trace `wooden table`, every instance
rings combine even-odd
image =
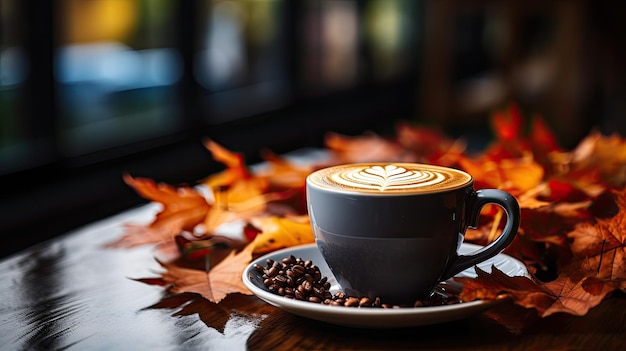
[[[396,349],[481,350],[626,350],[626,296],[620,291],[582,317],[559,315],[533,320],[524,330],[512,332],[484,314],[458,321],[412,328],[367,330],[335,326],[295,316],[267,304],[253,296],[231,295],[218,306],[194,295],[167,296],[162,287],[145,284],[132,279],[154,276],[160,268],[150,247],[131,249],[106,249],[101,246],[121,236],[125,222],[147,223],[158,209],[153,205],[145,205],[28,249],[0,261],[0,349],[7,350],[167,350],[173,349],[232,350],[246,349],[255,350],[373,350]],[[501,309],[513,308],[502,304]]]

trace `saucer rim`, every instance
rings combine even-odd
[[[302,252],[314,250],[320,255],[318,248],[315,243],[289,247],[277,250],[258,257],[247,266],[242,275],[243,284],[256,296],[267,303],[299,316],[341,326],[368,328],[385,328],[408,327],[445,322],[464,318],[492,307],[501,300],[488,301],[484,300],[478,300],[447,305],[413,307],[383,308],[359,308],[325,305],[291,299],[272,293],[254,283],[252,279],[252,274],[258,274],[254,264],[262,264],[269,258],[275,259],[287,257],[293,255],[297,257],[302,256]],[[518,260],[501,252],[493,258],[499,257],[513,263],[518,269],[513,275],[529,276],[529,272],[524,264]],[[469,243],[461,243],[465,249],[477,250],[483,246]],[[475,274],[465,270],[457,275],[470,276]],[[326,264],[317,262],[318,266]]]

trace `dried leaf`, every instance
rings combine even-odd
[[[371,132],[360,136],[350,137],[334,133],[327,133],[325,140],[325,145],[336,157],[335,163],[364,162],[372,162],[381,161],[385,162],[396,161],[404,161],[406,162],[417,161],[416,157],[410,153],[406,152],[400,144],[393,140],[384,138]]]
[[[617,135],[605,136],[598,132],[594,131],[581,141],[573,151],[567,152],[554,153],[550,155],[555,170],[580,184],[580,188],[588,192],[592,189],[596,188],[601,185],[606,185],[610,187],[619,188],[626,186],[626,140]]]
[[[159,262],[165,270],[161,275],[161,279],[171,292],[178,294],[183,293],[195,293],[203,296],[207,298],[212,295],[207,279],[207,273],[202,270],[186,268],[180,266],[172,263]]]
[[[522,157],[518,158],[500,159],[494,159],[486,156],[475,159],[471,159],[467,157],[463,157],[459,159],[459,164],[463,170],[471,174],[475,181],[477,188],[497,188],[509,191],[514,195],[520,194],[536,187],[543,181],[544,169],[534,161],[531,153],[525,153]]]
[[[238,293],[248,295],[253,295],[244,285],[241,277],[246,267],[250,263],[255,245],[252,242],[239,252],[232,251],[230,255],[223,260],[216,266],[210,269],[208,273],[208,285],[209,289],[207,294],[202,294],[209,300],[218,303],[230,293]]]
[[[309,220],[308,216],[302,216],[282,218],[275,217],[261,218],[253,219],[252,224],[260,231],[254,241],[254,253],[257,254],[273,251],[277,249],[299,245],[313,243],[315,240]]]
[[[445,166],[450,166],[455,165],[466,150],[466,145],[464,141],[458,139],[456,140],[450,139],[441,132],[432,128],[419,127],[408,123],[399,123],[396,128],[397,139],[399,144],[405,149],[415,155],[416,160],[423,162]]]
[[[279,156],[268,150],[264,150],[262,153],[262,157],[267,163],[267,167],[255,173],[255,177],[265,179],[271,187],[282,189],[302,189],[305,185],[306,177],[317,167],[313,165],[297,165],[284,158]]]
[[[242,154],[229,150],[216,142],[209,139],[204,141],[204,145],[211,153],[214,159],[226,165],[227,169],[222,172],[216,173],[210,176],[200,183],[205,185],[210,189],[215,189],[224,186],[229,186],[238,181],[248,179],[252,177],[251,173],[248,169]]]
[[[465,301],[471,301],[477,299],[491,300],[499,298],[509,297],[518,305],[528,308],[534,308],[540,316],[545,317],[560,312],[578,315],[585,315],[589,309],[599,304],[612,289],[608,286],[601,287],[600,291],[588,292],[582,287],[589,284],[588,278],[572,279],[568,277],[561,277],[548,283],[536,282],[526,277],[512,277],[508,276],[493,266],[492,272],[488,273],[476,267],[477,278],[454,278],[464,285],[460,298]]]
[[[572,264],[576,271],[604,281],[626,291],[626,189],[620,191],[616,190],[610,191],[619,210],[615,216],[604,218],[597,218],[594,224],[584,223],[577,226],[568,236],[573,239],[571,246],[574,256]]]
[[[211,207],[201,193],[192,188],[182,187],[177,188],[163,183],[157,184],[154,180],[143,178],[134,178],[126,173],[123,180],[145,198],[161,204],[163,209],[157,214],[155,219],[146,227],[129,225],[123,236],[109,246],[128,247],[171,240],[183,230],[193,231],[194,227],[203,221]]]
[[[160,278],[145,278],[136,280],[146,283],[167,286],[169,291],[176,294],[189,293],[199,294],[208,300],[212,302],[218,303],[225,298],[228,294],[237,293],[248,295],[253,295],[246,287],[241,279],[243,272],[252,258],[252,251],[255,245],[249,244],[245,248],[238,252],[233,251],[224,259],[214,267],[207,272],[202,270],[185,268],[175,264],[158,261],[165,270],[162,274]]]
[[[469,156],[463,141],[447,138],[441,131],[404,123],[398,123],[395,136],[385,137],[371,133],[350,137],[334,133],[327,134],[324,144],[333,157],[323,166],[347,162],[385,161],[423,162],[460,168],[473,175],[476,188],[496,188],[508,191],[518,198],[522,212],[519,234],[505,252],[526,263],[532,278],[507,276],[494,268],[491,274],[478,270],[478,278],[458,278],[464,283],[463,300],[508,298],[520,308],[537,311],[539,317],[557,313],[584,314],[617,289],[626,290],[626,189],[622,190],[626,182],[626,141],[615,135],[608,138],[594,131],[572,151],[562,150],[544,120],[536,115],[528,124],[517,105],[512,104],[505,109],[493,113],[491,121],[495,138],[483,153]],[[306,211],[304,187],[306,176],[320,165],[298,166],[266,150],[263,154],[267,166],[252,172],[246,165],[243,156],[209,140],[204,144],[214,159],[226,165],[226,170],[208,177],[200,183],[210,190],[206,197],[196,189],[158,184],[148,179],[135,179],[127,175],[124,180],[143,197],[163,205],[163,209],[148,226],[127,226],[126,234],[114,244],[127,247],[157,242],[158,252],[166,252],[165,259],[158,259],[166,270],[161,278],[147,278],[141,281],[169,286],[172,292],[194,292],[215,303],[232,293],[250,294],[241,283],[241,273],[253,256],[289,246],[315,242]],[[477,228],[469,228],[465,234],[465,241],[487,245],[501,233],[504,220],[501,209],[493,204],[482,209]],[[219,226],[244,220],[240,242],[226,244],[219,257],[214,253],[223,244],[214,233]],[[185,267],[180,257],[211,263],[211,271]]]

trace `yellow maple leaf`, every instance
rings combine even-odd
[[[272,251],[282,248],[311,243],[315,242],[315,238],[311,227],[308,215],[301,216],[277,217],[256,218],[250,222],[259,230],[259,233],[253,241],[255,254],[263,253]]]

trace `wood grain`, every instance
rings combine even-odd
[[[559,314],[542,319],[535,316],[533,312],[508,304],[464,320],[412,328],[372,330],[341,327],[299,317],[267,304],[253,296],[231,295],[217,305],[193,294],[167,295],[162,287],[147,285],[133,279],[154,275],[159,268],[150,247],[129,250],[107,249],[102,246],[117,237],[120,217],[52,240],[0,261],[0,349],[13,350],[61,349],[100,350],[246,349],[255,350],[347,350],[427,349],[448,350],[623,350],[626,331],[626,295],[619,291],[582,317]],[[501,324],[497,318],[508,315],[515,323]]]

